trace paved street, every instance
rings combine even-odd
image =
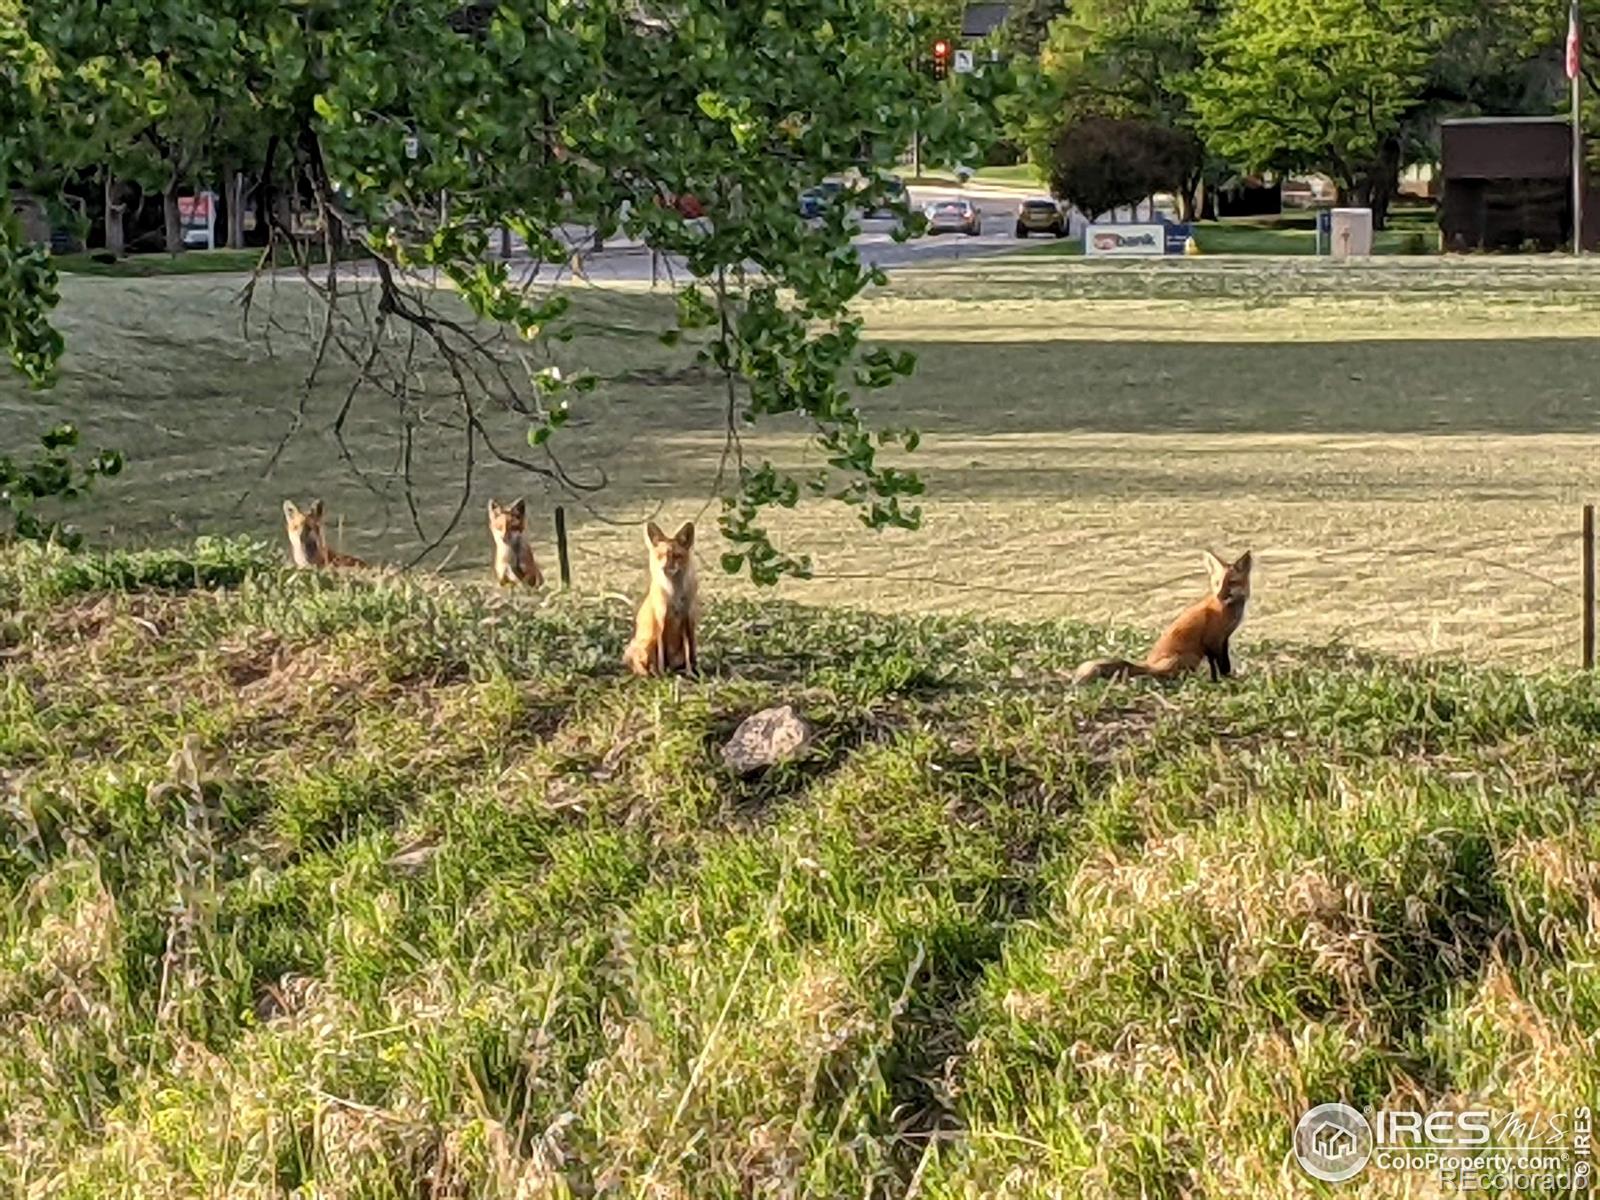
[[[983,217],[981,235],[940,234],[896,242],[893,237],[894,222],[889,219],[865,218],[855,242],[866,260],[888,269],[942,261],[957,261],[1009,251],[1021,244],[1014,238],[1015,214],[1023,193],[969,189],[911,188],[912,201],[918,206],[947,197],[965,197],[977,204]],[[652,276],[651,255],[643,245],[621,238],[607,243],[600,252],[586,251],[583,259],[584,275],[593,282],[648,282]],[[653,266],[661,280],[682,271],[682,264],[661,258]],[[585,232],[576,226],[568,231],[568,241],[576,247],[585,244]],[[521,247],[513,244],[514,259]]]

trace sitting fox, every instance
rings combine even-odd
[[[1229,566],[1207,550],[1205,560],[1212,592],[1183,611],[1153,646],[1142,665],[1118,659],[1091,660],[1080,665],[1072,680],[1077,685],[1097,679],[1131,676],[1172,677],[1196,669],[1203,660],[1209,665],[1212,681],[1231,675],[1229,639],[1241,624],[1250,592],[1251,551],[1247,551]]]
[[[692,552],[694,535],[693,522],[686,523],[670,538],[652,521],[645,528],[645,541],[649,555],[650,588],[638,612],[634,637],[623,653],[624,664],[638,676],[677,670],[698,673],[696,626],[698,615],[697,580]]]
[[[324,506],[321,499],[315,499],[303,513],[291,500],[284,500],[283,509],[294,565],[300,569],[331,567],[363,567],[367,565],[360,559],[335,551],[329,547],[323,529]]]
[[[534,588],[542,587],[543,576],[526,538],[525,500],[521,497],[506,507],[491,497],[488,503],[488,522],[495,549],[494,574],[500,585],[522,583]]]

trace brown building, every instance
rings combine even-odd
[[[1440,220],[1444,247],[1449,251],[1542,249],[1555,250],[1572,245],[1571,127],[1565,117],[1482,117],[1442,121],[1442,193]],[[1600,196],[1596,196],[1586,176],[1584,184],[1584,248],[1600,250]]]

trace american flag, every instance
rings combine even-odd
[[[1581,50],[1580,31],[1580,20],[1578,0],[1572,0],[1569,10],[1569,26],[1567,36],[1565,62],[1567,78],[1575,80],[1579,75]]]

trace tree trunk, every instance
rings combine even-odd
[[[1202,186],[1202,181],[1199,176],[1190,176],[1183,180],[1175,192],[1178,210],[1178,219],[1180,223],[1194,223],[1199,208],[1198,199]]]
[[[1401,146],[1398,138],[1389,138],[1384,143],[1373,175],[1369,202],[1373,212],[1374,231],[1386,228],[1389,208],[1398,191],[1401,162]]]
[[[105,248],[108,253],[120,259],[125,255],[125,226],[124,222],[126,206],[122,201],[122,190],[109,166],[104,173],[104,216]]]
[[[272,239],[272,218],[276,196],[279,190],[276,174],[276,154],[279,138],[275,133],[269,139],[257,185],[254,194],[256,217],[255,235],[258,244],[268,244]]]
[[[1217,221],[1216,196],[1216,189],[1212,183],[1202,180],[1200,187],[1200,196],[1199,219],[1203,221]]]
[[[230,249],[244,249],[244,174],[237,170],[226,170],[224,174],[226,225],[226,246]]]
[[[165,246],[168,254],[179,254],[183,248],[183,233],[181,217],[178,204],[178,195],[179,183],[174,175],[168,182],[163,192],[163,207]]]

